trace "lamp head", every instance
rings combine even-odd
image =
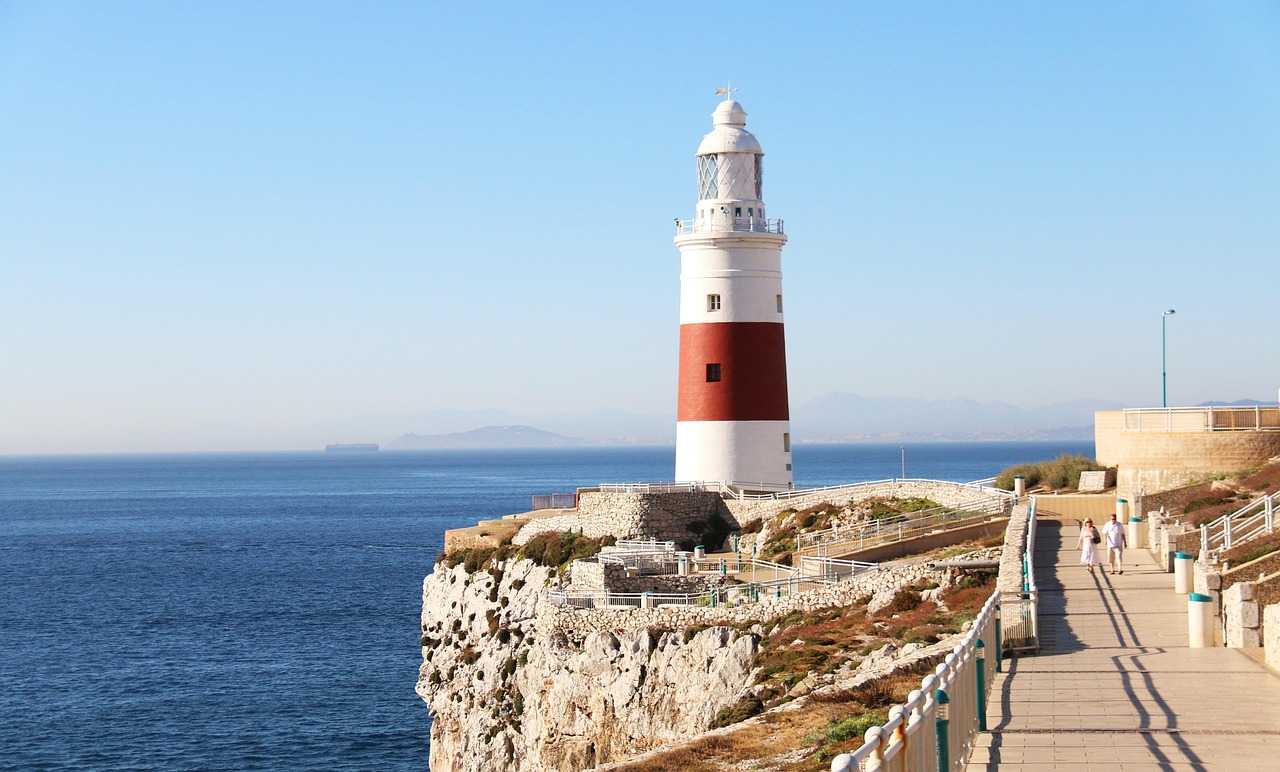
[[[1168,309],[1162,313],[1162,316],[1166,316],[1173,315],[1176,313],[1174,309]]]

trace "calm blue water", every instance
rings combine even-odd
[[[0,458],[0,769],[221,770],[225,769],[426,770],[430,717],[413,690],[420,657],[418,624],[422,579],[431,569],[445,529],[528,508],[530,496],[608,481],[667,481],[674,467],[673,447],[350,454],[262,454]],[[1062,452],[1093,454],[1091,442],[796,445],[793,453],[799,487],[899,476],[904,446],[907,476],[965,481],[987,477],[1014,463],[1051,458]]]

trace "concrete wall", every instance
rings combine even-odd
[[[1118,467],[1117,488],[1119,496],[1132,500],[1141,491],[1152,493],[1171,489],[1210,475],[1228,473],[1259,464],[1280,455],[1280,431],[1164,431],[1125,432],[1122,411],[1102,411],[1095,413],[1095,441],[1097,460],[1101,465]]]
[[[1037,517],[1041,519],[1053,519],[1071,521],[1092,518],[1097,524],[1116,512],[1116,496],[1112,494],[1093,494],[1089,495],[1036,495]]]

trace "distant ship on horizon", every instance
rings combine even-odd
[[[325,452],[370,452],[379,450],[379,445],[375,443],[336,443],[326,445]]]

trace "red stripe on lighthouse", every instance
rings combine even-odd
[[[783,325],[779,323],[747,322],[680,325],[678,421],[785,421],[789,418]],[[721,365],[721,381],[708,383],[706,364]]]

